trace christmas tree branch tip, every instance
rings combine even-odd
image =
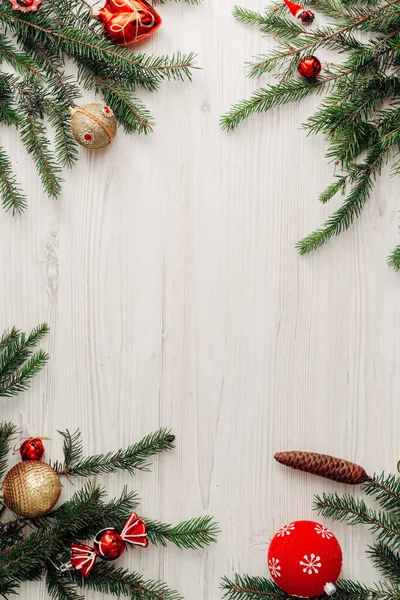
[[[14,327],[9,330],[4,331],[0,339],[0,396],[8,397],[13,396],[27,389],[32,379],[47,363],[49,359],[48,353],[41,349],[35,350],[38,344],[49,331],[49,327],[47,323],[43,323],[32,330],[28,335]]]
[[[282,0],[271,4],[261,13],[236,6],[233,11],[234,17],[242,23],[258,26],[262,34],[269,34],[275,42],[249,64],[248,76],[254,78],[269,75],[270,79],[252,93],[250,97],[234,104],[221,118],[221,127],[228,132],[250,117],[290,103],[297,103],[312,94],[323,93],[323,98],[316,112],[308,118],[304,126],[311,134],[323,134],[328,144],[326,158],[335,165],[335,179],[320,196],[320,201],[326,203],[339,193],[343,196],[340,206],[317,228],[295,245],[301,256],[316,250],[351,227],[373,195],[374,185],[388,162],[393,161],[392,174],[400,175],[400,162],[398,158],[398,142],[400,131],[398,104],[400,96],[400,81],[398,65],[398,41],[400,29],[400,0],[367,1],[349,0],[310,0],[305,7],[292,0]],[[400,246],[396,247],[387,258],[388,266],[400,272]],[[324,64],[318,56],[319,52],[324,52]]]
[[[169,430],[162,428],[125,448],[112,452],[98,454],[83,458],[83,450],[80,432],[76,431],[72,435],[69,431],[59,432],[64,438],[64,463],[54,463],[53,467],[60,476],[73,477],[77,476],[86,477],[108,473],[114,473],[120,470],[124,470],[132,474],[137,470],[148,471],[150,466],[149,458],[157,454],[172,450],[174,446],[175,437]]]

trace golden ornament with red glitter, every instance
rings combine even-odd
[[[317,78],[322,70],[322,66],[320,61],[317,57],[313,56],[308,56],[300,60],[298,67],[298,71],[300,75],[307,79],[312,80]]]
[[[46,463],[35,460],[27,460],[16,465],[6,474],[3,484],[3,500],[5,505],[13,512],[19,516],[31,519],[37,518],[43,516],[53,508],[59,499],[61,492],[61,484],[60,479],[56,472]]]
[[[36,12],[41,4],[42,4],[42,0],[10,0],[13,10],[17,10],[23,12]]]
[[[292,15],[301,20],[301,22],[305,25],[312,23],[315,17],[315,15],[313,11],[309,9],[305,9],[301,6],[289,0],[283,0],[289,9]]]
[[[105,5],[101,10],[92,10],[92,17],[100,20],[103,24],[105,30],[110,38],[116,43],[120,45],[128,45],[142,40],[152,34],[161,26],[162,20],[160,16],[152,6],[145,0],[107,0]]]
[[[28,438],[22,443],[20,447],[20,451],[21,457],[23,461],[28,460],[41,460],[43,456],[45,451],[43,443],[40,438]]]
[[[76,141],[82,146],[88,149],[93,150],[101,149],[112,143],[117,132],[117,120],[111,108],[106,105],[98,103],[93,103],[78,107],[71,107],[70,112],[72,116],[71,121],[71,127],[72,133]]]

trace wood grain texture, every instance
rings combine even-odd
[[[195,50],[202,70],[196,71],[193,84],[165,84],[159,94],[144,94],[158,122],[155,132],[149,137],[125,136],[121,131],[114,145],[104,153],[84,154],[78,166],[68,175],[62,200],[55,202],[44,197],[35,170],[13,132],[3,130],[2,144],[10,151],[25,188],[29,188],[29,212],[17,219],[0,212],[1,284],[0,323],[28,329],[44,319],[52,326],[46,345],[52,361],[28,392],[14,400],[2,400],[2,418],[17,420],[27,434],[55,436],[56,429],[81,427],[87,453],[117,448],[162,425],[171,427],[177,436],[177,450],[155,461],[152,474],[109,476],[103,479],[111,495],[127,484],[140,490],[143,514],[174,522],[207,512],[219,519],[222,531],[218,544],[204,552],[183,552],[174,548],[129,552],[120,563],[154,578],[162,578],[191,600],[218,600],[220,576],[238,571],[264,575],[267,544],[277,527],[289,520],[312,517],[313,492],[334,489],[333,484],[284,469],[272,460],[275,450],[300,449],[336,454],[362,464],[368,471],[395,470],[399,454],[398,442],[400,371],[400,278],[385,266],[385,257],[398,241],[398,182],[384,175],[357,226],[314,255],[301,259],[294,250],[294,242],[319,224],[338,205],[320,206],[316,196],[331,179],[333,167],[324,160],[325,143],[321,137],[308,138],[299,126],[317,103],[317,98],[252,119],[230,135],[219,131],[218,119],[231,103],[249,94],[257,84],[244,78],[243,63],[268,45],[255,30],[236,23],[230,15],[234,0],[205,0],[201,6],[163,5],[164,26],[145,49],[158,53]],[[337,525],[333,527],[344,547],[344,575],[369,581],[375,576],[363,552],[368,537],[364,530]],[[24,585],[20,597],[31,600],[47,598],[43,587]],[[55,437],[48,450],[53,459],[60,456],[60,441]],[[246,0],[248,6],[261,10],[264,0]],[[63,492],[65,499],[74,490],[67,482]],[[101,596],[87,593],[88,600]]]

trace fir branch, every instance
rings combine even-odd
[[[9,447],[10,439],[16,434],[17,430],[16,426],[10,422],[1,422],[0,425],[0,478],[3,477],[7,469],[7,456],[9,451]]]
[[[7,347],[16,342],[17,342],[21,334],[21,333],[16,327],[12,327],[12,328],[13,329],[4,331],[0,339],[0,353],[2,353]]]
[[[42,350],[34,352],[34,349],[43,337],[48,333],[49,329],[48,324],[44,323],[37,327],[26,337],[25,333],[21,333],[14,328],[10,334],[5,334],[0,344],[0,396],[11,396],[25,390],[29,387],[30,380],[39,372],[48,361],[49,357],[47,353]]]
[[[396,271],[400,271],[400,245],[399,245],[391,252],[387,259],[387,261],[388,265]]]
[[[263,577],[253,577],[246,575],[242,575],[236,574],[232,580],[231,580],[226,577],[223,578],[221,587],[223,591],[223,597],[232,600],[254,600],[257,598],[262,598],[274,600],[282,600],[287,598],[287,594],[272,581]]]
[[[350,525],[365,524],[373,532],[377,534],[377,540],[389,546],[394,550],[400,548],[400,523],[396,517],[382,511],[375,511],[368,508],[363,500],[360,500],[348,495],[340,496],[337,494],[324,494],[321,496],[316,495],[314,505],[317,512],[327,518],[342,521],[347,521]]]
[[[81,490],[75,493],[71,499],[63,504],[57,511],[55,526],[43,526],[27,538],[0,553],[0,589],[4,584],[41,579],[44,563],[53,556],[63,551],[65,544],[71,542],[75,537],[87,532],[97,531],[97,514],[102,505],[101,500],[105,493],[99,486],[88,485]]]
[[[16,126],[27,151],[32,157],[45,190],[50,197],[58,197],[61,192],[61,172],[64,167],[71,167],[78,159],[78,147],[70,129],[70,117],[68,110],[82,93],[78,84],[83,83],[102,95],[104,101],[110,105],[126,132],[148,133],[153,129],[153,118],[136,94],[138,87],[150,91],[157,90],[163,80],[191,80],[196,58],[194,53],[154,56],[121,47],[105,36],[103,26],[91,22],[90,5],[84,0],[50,0],[40,6],[40,21],[35,13],[14,11],[9,4],[3,3],[0,9],[0,62],[8,63],[17,75],[0,72],[0,121]],[[18,186],[7,154],[0,147],[0,192],[4,208],[16,214],[26,208],[25,198]],[[78,67],[78,81],[66,74],[65,59],[73,61]],[[45,117],[55,136],[54,151],[50,143],[50,132],[44,124]],[[185,0],[194,4],[196,0]]]
[[[71,576],[77,585],[85,589],[91,589],[95,591],[116,596],[127,596],[134,600],[183,600],[181,595],[174,590],[171,590],[165,583],[158,581],[146,580],[140,575],[136,573],[131,573],[121,568],[114,568],[110,565],[104,562],[100,562],[96,564],[90,577],[85,579],[78,573],[72,573]]]
[[[4,34],[0,33],[0,60],[4,60],[24,77],[28,74],[40,77],[42,76],[35,62],[31,57],[14,46],[12,43]]]
[[[191,77],[190,69],[194,67],[195,54],[182,55],[178,53],[170,58],[165,56],[155,58],[142,55],[132,55],[126,50],[122,48],[116,49],[110,41],[100,38],[90,32],[67,27],[62,31],[41,26],[25,17],[19,16],[0,9],[0,21],[8,23],[12,21],[45,36],[59,44],[61,50],[71,58],[92,60],[101,62],[105,57],[111,60],[110,64],[121,66],[131,69],[131,74],[137,76],[139,71],[146,71],[150,77],[152,72],[163,77],[183,79]]]
[[[329,217],[322,227],[298,242],[296,246],[302,255],[315,250],[323,245],[330,239],[350,227],[356,217],[360,215],[364,206],[371,194],[376,173],[380,173],[391,150],[391,140],[387,137],[386,144],[384,139],[377,142],[371,149],[364,163],[360,165],[354,165],[353,172],[350,176],[350,180],[355,184],[340,208]]]
[[[3,208],[7,211],[11,210],[13,215],[22,213],[27,207],[26,199],[17,182],[8,156],[4,149],[0,146],[0,195]]]
[[[146,436],[139,442],[131,445],[126,448],[104,454],[100,454],[77,460],[62,469],[59,473],[60,475],[89,477],[89,476],[107,473],[113,473],[119,470],[125,470],[132,474],[138,469],[146,471],[150,469],[148,459],[154,455],[172,449],[175,437],[167,429],[161,429],[153,433]]]
[[[73,466],[81,461],[83,454],[83,446],[81,437],[81,433],[78,429],[72,434],[68,429],[64,432],[59,430],[58,432],[64,439],[63,448],[64,460],[64,464],[63,468],[67,470],[72,466]]]
[[[337,588],[338,600],[399,600],[400,596],[400,589],[399,585],[382,583],[376,585],[370,588],[357,582],[345,580],[339,580],[336,585]]]
[[[291,80],[282,83],[281,87],[273,86],[269,86],[255,91],[251,97],[247,100],[242,101],[233,106],[220,120],[221,125],[224,130],[228,131],[237,127],[239,123],[255,113],[264,112],[274,107],[279,106],[294,101],[299,101],[314,92],[316,87],[320,87],[325,83],[323,80],[316,82],[310,82],[306,80]]]
[[[50,566],[47,570],[45,579],[47,592],[52,600],[84,600],[84,598],[78,591],[76,586],[64,575],[60,574],[57,570]]]
[[[400,139],[400,124],[398,104],[400,93],[400,59],[398,51],[400,40],[399,0],[360,3],[355,0],[311,0],[306,4],[333,20],[329,25],[315,28],[303,27],[289,16],[285,4],[274,4],[262,14],[245,8],[234,7],[234,15],[239,21],[260,27],[262,32],[270,34],[277,43],[272,50],[258,57],[250,64],[249,77],[257,77],[272,71],[279,82],[256,91],[251,98],[235,105],[221,119],[222,129],[231,130],[252,115],[289,102],[297,102],[312,92],[327,91],[328,95],[315,115],[308,120],[307,127],[311,133],[323,132],[330,143],[327,155],[344,173],[320,195],[320,201],[327,202],[338,192],[344,193],[347,185],[351,184],[349,192],[341,207],[318,229],[297,244],[300,254],[305,254],[318,248],[349,227],[360,214],[373,189],[375,181],[383,166],[398,150]],[[342,64],[325,64],[322,76],[313,81],[299,79],[295,69],[303,57],[316,53],[322,47],[328,50],[335,50],[346,54]],[[388,258],[388,265],[400,271],[400,256],[396,248]],[[359,32],[368,32],[370,38],[360,38]],[[394,165],[393,173],[400,171],[400,162]]]
[[[375,474],[374,477],[363,484],[363,490],[367,495],[371,496],[379,503],[382,508],[391,513],[400,517],[400,477],[395,475],[383,473],[379,475]]]
[[[375,567],[387,578],[398,582],[400,579],[400,558],[399,553],[395,552],[384,543],[377,543],[367,549],[368,554],[372,559]]]
[[[56,162],[50,149],[50,145],[46,136],[46,129],[41,119],[42,114],[36,110],[30,97],[29,91],[20,86],[22,98],[20,105],[20,109],[22,114],[22,119],[20,131],[22,141],[25,146],[28,153],[32,155],[44,188],[50,197],[56,198],[60,195],[61,191],[60,165]]]
[[[171,542],[180,548],[191,549],[196,549],[205,547],[212,543],[216,542],[218,532],[219,532],[218,526],[211,517],[205,516],[185,521],[175,526],[173,526],[144,518],[145,523],[150,542],[166,546],[167,542]]]

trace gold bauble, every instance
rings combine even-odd
[[[117,132],[117,121],[113,112],[108,106],[97,103],[93,103],[82,106],[70,108],[71,117],[71,128],[73,136],[78,143],[85,148],[95,150],[103,148],[110,144],[113,140]]]
[[[3,484],[3,500],[5,505],[13,512],[19,516],[32,519],[40,517],[44,515],[54,507],[60,497],[61,491],[61,484],[60,479],[56,472],[46,463],[38,461],[32,461],[28,460],[17,464],[6,474]]]

